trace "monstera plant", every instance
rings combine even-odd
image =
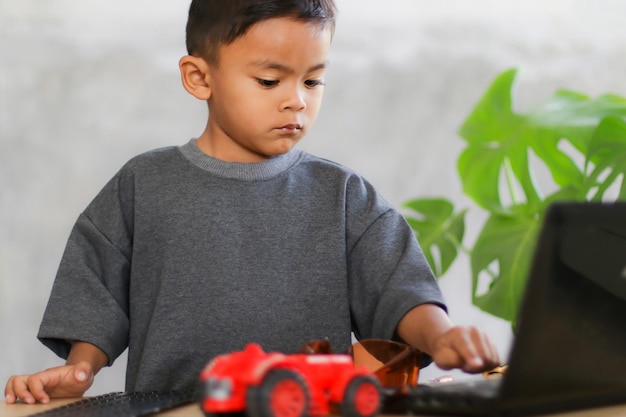
[[[437,276],[442,277],[460,253],[468,253],[471,271],[473,304],[486,312],[515,324],[518,306],[523,292],[538,234],[547,206],[554,201],[600,201],[626,199],[626,98],[609,94],[594,98],[572,91],[559,90],[548,100],[525,112],[516,112],[513,103],[513,88],[518,70],[514,69],[500,73],[462,125],[459,134],[466,144],[458,159],[456,168],[465,194],[487,215],[474,243],[466,247],[464,236],[468,208],[457,208],[451,200],[444,198],[421,198],[405,202],[407,220],[417,235],[426,256]]]

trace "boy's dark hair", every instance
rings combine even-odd
[[[328,25],[334,31],[336,8],[333,0],[192,0],[190,7],[186,31],[186,43],[188,54],[201,57],[212,63],[216,63],[218,59],[218,50],[220,45],[229,44],[244,34],[254,24],[268,19],[280,17],[289,17],[302,21],[315,23],[324,26]]]

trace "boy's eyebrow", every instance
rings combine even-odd
[[[258,60],[250,63],[251,66],[261,67],[267,69],[277,70],[282,72],[291,73],[295,72],[293,68],[280,63],[267,60]],[[326,61],[313,66],[309,68],[307,72],[312,72],[327,68],[328,62]]]

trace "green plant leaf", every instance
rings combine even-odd
[[[613,116],[626,117],[626,100],[615,95],[603,95],[593,99],[581,94],[570,91],[562,90],[557,92],[554,96],[532,110],[527,116],[528,124],[543,134],[533,136],[530,142],[530,146],[549,169],[556,184],[562,187],[573,186],[582,187],[584,182],[584,174],[581,168],[567,155],[559,150],[558,144],[563,140],[567,141],[584,155],[588,152],[588,147],[599,124],[606,117]]]
[[[509,137],[517,128],[521,121],[513,112],[511,90],[517,74],[517,69],[512,69],[504,72],[497,76],[483,96],[476,105],[461,127],[460,132],[461,137],[470,143],[481,143],[487,145],[500,143],[503,137]]]
[[[512,101],[511,92],[517,71],[509,70],[499,75],[494,81],[463,124],[459,132],[461,136],[468,142],[467,148],[463,151],[458,160],[457,167],[463,186],[463,191],[482,207],[488,210],[499,211],[504,211],[501,201],[499,190],[499,181],[501,168],[510,143],[507,139],[514,137],[522,121],[512,110]]]
[[[545,166],[557,186],[584,188],[585,180],[582,168],[572,157],[562,150],[561,142],[566,141],[584,154],[599,121],[608,116],[626,117],[626,100],[615,95],[604,95],[592,100],[586,95],[565,90],[558,91],[555,95],[527,113],[517,113],[512,110],[512,90],[517,70],[509,70],[499,75],[460,128],[459,133],[467,142],[467,146],[460,156],[457,165],[464,192],[480,206],[489,211],[510,214],[508,205],[526,204],[530,212],[537,212],[544,196],[535,183],[534,168],[530,165],[529,154],[534,153]],[[508,194],[502,196],[501,177],[504,173],[507,180]]]
[[[465,210],[455,215],[453,203],[445,199],[414,199],[402,205],[413,213],[404,217],[416,234],[425,256],[436,276],[441,277],[449,268],[458,255],[458,248],[464,237],[465,225]]]
[[[486,210],[504,212],[506,211],[500,200],[499,187],[499,182],[501,166],[504,161],[502,152],[497,149],[483,148],[475,146],[468,147],[460,154],[457,164],[457,168],[463,183],[463,191],[473,199],[478,204]]]
[[[622,119],[615,117],[607,117],[601,121],[594,133],[589,144],[587,156],[586,167],[591,170],[587,184],[586,193],[592,189],[597,187],[595,194],[589,198],[598,201],[602,200],[607,190],[618,181],[622,181],[617,196],[618,199],[626,199],[626,160],[626,124]],[[599,179],[602,174],[606,174],[603,180]],[[589,168],[593,165],[593,169]]]
[[[529,268],[533,253],[541,219],[529,216],[505,216],[498,214],[492,214],[486,222],[473,248],[470,259],[472,272],[472,299],[474,304],[486,312],[509,321],[515,322],[518,307],[524,290]],[[486,277],[489,279],[488,288],[484,290],[485,283],[480,281]]]

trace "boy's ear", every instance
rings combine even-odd
[[[209,65],[203,58],[187,55],[181,58],[179,62],[179,67],[181,75],[181,79],[185,90],[198,99],[203,100],[208,100],[211,95],[211,91],[209,79]]]

